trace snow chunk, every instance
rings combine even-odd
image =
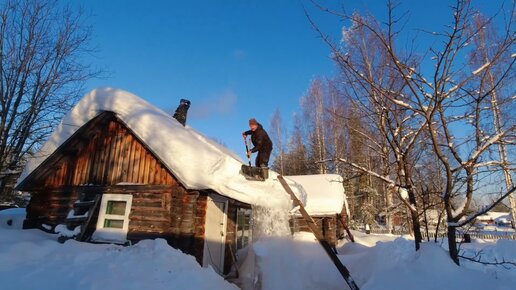
[[[457,217],[464,209],[466,205],[467,200],[465,197],[458,206],[453,210],[452,211],[452,217]]]
[[[404,188],[400,188],[402,187],[398,188],[398,190],[399,194],[402,199],[407,200],[408,198],[408,191]]]
[[[78,215],[75,214],[75,210],[73,208],[72,211],[71,209],[67,215],[67,218],[79,218],[88,217],[89,211],[86,211],[84,214]]]
[[[473,75],[476,75],[486,68],[490,65],[490,62],[486,62],[486,63],[471,73],[473,73]]]
[[[66,225],[62,224],[58,224],[60,225],[57,225],[54,231],[62,236],[67,237],[73,237],[79,235],[81,231],[81,226],[76,226],[73,230],[69,230]]]

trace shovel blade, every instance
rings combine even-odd
[[[250,180],[259,181],[265,181],[268,177],[268,168],[266,167],[255,167],[246,165],[242,165],[241,169],[242,173],[246,179]]]

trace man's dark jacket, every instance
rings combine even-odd
[[[265,131],[260,123],[258,123],[258,127],[255,131],[249,130],[243,133],[246,135],[251,135],[251,139],[252,143],[254,146],[251,150],[251,152],[255,153],[256,152],[260,152],[264,153],[267,152],[271,152],[273,148],[272,143],[266,131]]]
[[[272,143],[268,135],[264,129],[263,129],[262,125],[258,123],[258,128],[254,131],[250,130],[243,133],[246,135],[251,135],[251,140],[254,146],[251,150],[251,152],[258,152],[257,157],[256,155],[255,165],[259,167],[268,167],[269,160],[272,150]]]

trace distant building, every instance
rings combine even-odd
[[[510,212],[488,212],[484,214],[479,216],[478,216],[475,222],[477,224],[496,226],[510,227],[511,226],[511,222],[512,220]]]

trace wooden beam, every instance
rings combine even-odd
[[[84,192],[92,192],[96,193],[98,192],[102,193],[106,192],[115,193],[131,193],[133,192],[144,193],[161,192],[165,190],[172,190],[178,186],[174,185],[144,185],[131,184],[127,185],[123,185],[101,186],[94,185],[90,186],[64,186],[53,188],[43,188],[36,190],[29,191],[36,194],[40,193],[65,192],[69,192],[75,190],[80,190]]]
[[[308,214],[303,205],[294,193],[283,177],[279,174],[278,179],[283,187],[287,192],[290,196],[293,201],[295,206],[299,206],[299,210],[301,214],[305,220],[318,241],[332,261],[348,285],[352,290],[359,290],[359,288],[351,276],[349,270],[344,266],[340,260],[337,255],[329,244],[324,238],[322,232],[316,224],[312,217]]]

